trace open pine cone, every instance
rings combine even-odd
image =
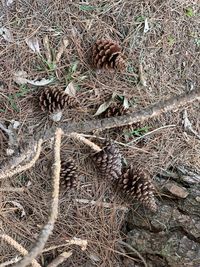
[[[62,110],[67,106],[70,107],[74,107],[78,106],[78,102],[77,99],[69,95],[63,91],[58,88],[54,87],[55,88],[47,88],[43,90],[40,96],[39,100],[41,109],[44,111],[48,111],[51,113],[56,112]]]
[[[105,118],[113,117],[118,116],[126,115],[128,113],[128,109],[124,107],[121,103],[113,103],[106,111],[102,113],[102,117]]]
[[[118,186],[124,191],[128,194],[129,194],[135,199],[136,199],[141,202],[145,206],[151,210],[155,212],[157,208],[156,202],[154,196],[155,189],[150,177],[149,176],[146,172],[142,170],[137,168],[129,167],[123,171],[123,173],[119,181]]]
[[[61,161],[61,166],[60,179],[60,183],[64,188],[68,190],[73,188],[77,186],[77,180],[78,176],[76,164],[75,164],[74,160],[70,159],[66,161]]]
[[[107,40],[101,39],[102,40],[97,40],[93,47],[92,52],[92,54],[93,66],[99,69],[103,68],[107,69],[111,69],[122,70],[125,68],[125,62],[122,55],[121,51],[121,47],[115,42],[111,40]]]
[[[108,142],[107,142],[106,146],[99,152],[96,153],[93,157],[94,162],[101,174],[101,175],[107,177],[105,178],[118,179],[121,175],[122,164],[121,161],[121,155],[119,150],[114,143]]]

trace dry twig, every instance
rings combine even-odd
[[[39,157],[41,152],[42,144],[43,140],[41,138],[38,142],[36,151],[34,157],[26,164],[22,166],[18,165],[16,168],[12,168],[14,167],[12,166],[8,168],[8,166],[7,166],[2,170],[0,172],[0,180],[3,179],[14,176],[15,175],[21,172],[29,169],[35,164]]]
[[[52,176],[53,184],[52,201],[51,206],[50,213],[47,224],[44,226],[35,244],[28,254],[18,263],[13,266],[18,267],[24,267],[28,265],[33,259],[37,257],[38,254],[42,252],[42,250],[44,247],[49,236],[52,232],[54,227],[54,224],[57,218],[58,210],[59,185],[60,175],[60,150],[61,142],[62,130],[58,127],[55,134],[54,153],[54,161],[53,178]]]
[[[97,152],[101,151],[101,148],[89,140],[87,139],[82,135],[75,132],[71,133],[68,135],[68,136],[81,142],[85,144],[91,148],[93,150]]]
[[[56,267],[62,263],[72,255],[72,251],[68,251],[70,252],[64,252],[62,253],[51,262],[47,267]]]
[[[1,234],[3,235],[0,235],[0,238],[6,242],[17,250],[23,255],[27,255],[28,251],[24,248],[17,242],[12,238],[9,236],[5,234]],[[34,259],[30,261],[33,266],[36,267],[42,267],[37,263],[38,262]],[[1,265],[4,266],[6,265]]]

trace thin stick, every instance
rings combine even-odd
[[[0,172],[0,180],[3,179],[10,177],[12,177],[12,176],[29,169],[35,164],[39,157],[41,152],[42,144],[43,140],[41,138],[38,142],[37,149],[35,154],[33,158],[26,164],[22,166],[18,165],[15,169],[11,170],[7,170],[4,168],[5,169]]]
[[[121,240],[119,240],[118,243],[119,243],[124,246],[125,246],[129,249],[133,251],[133,252],[137,254],[137,256],[141,259],[144,264],[145,267],[149,267],[148,266],[145,260],[139,252],[134,248],[125,242]]]
[[[76,202],[83,204],[88,204],[102,207],[107,208],[113,208],[127,212],[129,209],[127,207],[121,206],[115,206],[111,203],[103,202],[96,201],[85,199],[75,199]]]
[[[0,264],[0,267],[4,267],[15,263],[19,261],[21,258],[21,257],[16,256],[16,257],[10,260]]]
[[[136,150],[149,154],[156,156],[158,155],[152,152],[150,152],[144,149],[139,148],[135,146],[129,145],[129,143],[126,144],[126,143],[119,142],[115,140],[112,140],[114,143],[125,147],[129,147]],[[106,138],[100,137],[93,135],[85,134],[81,134],[82,136],[90,138],[94,138],[102,140],[106,140]]]
[[[57,218],[58,212],[58,202],[59,192],[60,170],[61,167],[60,164],[60,156],[61,138],[63,131],[59,128],[58,127],[55,134],[54,153],[54,159],[52,181],[53,179],[53,184],[52,201],[51,206],[50,213],[47,224],[44,226],[35,244],[28,254],[18,263],[13,266],[16,267],[24,267],[30,264],[31,261],[35,258],[36,258],[39,253],[41,253],[47,241],[49,236],[52,232],[54,227],[54,224]]]
[[[61,129],[67,134],[74,132],[83,133],[92,132],[96,130],[100,131],[117,127],[123,127],[121,126],[131,125],[135,123],[144,121],[154,117],[172,110],[176,110],[180,107],[193,102],[196,100],[200,101],[200,88],[189,93],[182,94],[178,96],[174,96],[168,99],[163,101],[163,100],[155,104],[138,111],[125,115],[121,116],[102,119],[97,120],[93,120],[77,123],[62,124]],[[44,139],[48,139],[52,137],[55,131],[55,127],[52,127],[51,130],[47,130],[45,134]]]
[[[129,145],[138,141],[146,137],[147,136],[148,136],[154,133],[164,129],[169,128],[175,127],[178,125],[165,125],[167,126],[163,126],[153,130],[135,139],[127,143],[126,145]]]
[[[21,187],[23,188],[6,187],[2,188],[0,188],[0,192],[19,192],[20,193],[25,191],[25,188]]]
[[[99,151],[103,150],[101,148],[89,140],[82,136],[84,135],[80,134],[79,134],[75,132],[71,133],[68,135],[68,136],[75,139],[80,141],[81,142],[85,144],[95,151],[99,152]]]
[[[25,255],[23,256],[27,255],[28,251],[23,247],[16,241],[12,238],[9,236],[5,234],[1,234],[3,235],[0,235],[0,238],[4,241],[6,242],[13,247],[23,255]],[[31,262],[31,264],[35,267],[41,267],[34,258]],[[2,266],[4,266],[3,264]]]
[[[72,255],[72,251],[68,251],[70,252],[64,252],[59,255],[48,265],[46,266],[49,267],[56,267],[62,263]]]

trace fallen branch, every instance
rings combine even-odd
[[[196,100],[200,101],[200,90],[198,89],[188,93],[177,96],[172,97],[167,100],[164,100],[138,111],[133,112],[127,115],[108,118],[96,120],[97,119],[78,123],[72,123],[66,124],[66,122],[60,125],[65,134],[69,134],[73,132],[84,133],[91,132],[97,130],[99,131],[129,125],[131,125],[135,123],[144,121],[153,117],[161,115],[161,114],[172,110],[176,110],[180,107],[190,103]],[[55,127],[53,127],[46,131],[44,138],[45,140],[52,137],[55,131]]]
[[[19,165],[14,168],[12,167],[14,166],[5,166],[0,172],[0,180],[3,179],[14,176],[15,175],[19,173],[29,169],[35,164],[39,157],[41,152],[42,144],[43,140],[41,138],[38,142],[36,151],[34,157],[26,164],[22,166]],[[24,155],[19,156],[21,157],[21,156],[25,159]],[[16,165],[16,162],[15,163]]]
[[[54,159],[52,181],[53,179],[53,184],[52,201],[51,206],[50,213],[47,224],[44,226],[35,244],[28,254],[20,261],[16,264],[13,266],[18,267],[23,267],[28,266],[33,259],[36,258],[39,253],[41,253],[47,241],[49,236],[52,232],[54,227],[54,224],[57,218],[58,212],[58,203],[59,191],[60,169],[60,151],[62,131],[60,128],[57,128],[55,135],[54,152]]]
[[[6,242],[13,247],[23,255],[25,255],[23,256],[27,255],[28,251],[23,247],[16,241],[12,238],[9,236],[5,234],[1,234],[3,235],[0,235],[0,238],[4,241]],[[35,267],[41,267],[34,258],[30,263]],[[0,265],[0,267],[2,266],[6,266],[5,263],[2,263],[2,265]]]

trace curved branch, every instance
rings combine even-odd
[[[146,120],[172,110],[175,110],[180,107],[190,103],[196,100],[200,101],[200,89],[198,89],[187,93],[176,96],[174,96],[166,100],[161,101],[148,107],[142,109],[138,111],[133,112],[127,115],[114,117],[103,119],[96,119],[88,121],[77,123],[72,123],[66,124],[66,122],[61,125],[61,127],[65,134],[68,134],[74,132],[82,133],[86,133],[91,132],[97,130],[102,130],[129,125]],[[54,127],[50,128],[52,129],[46,131],[44,139],[48,139],[52,137],[55,131]]]
[[[29,265],[33,259],[35,259],[39,253],[41,253],[47,241],[49,236],[52,232],[54,227],[54,224],[57,218],[58,212],[58,203],[59,191],[60,169],[60,151],[62,131],[60,128],[57,128],[55,135],[54,152],[54,157],[53,180],[53,185],[52,200],[50,213],[47,224],[44,226],[34,246],[30,251],[25,257],[13,266],[16,267],[24,267]]]

